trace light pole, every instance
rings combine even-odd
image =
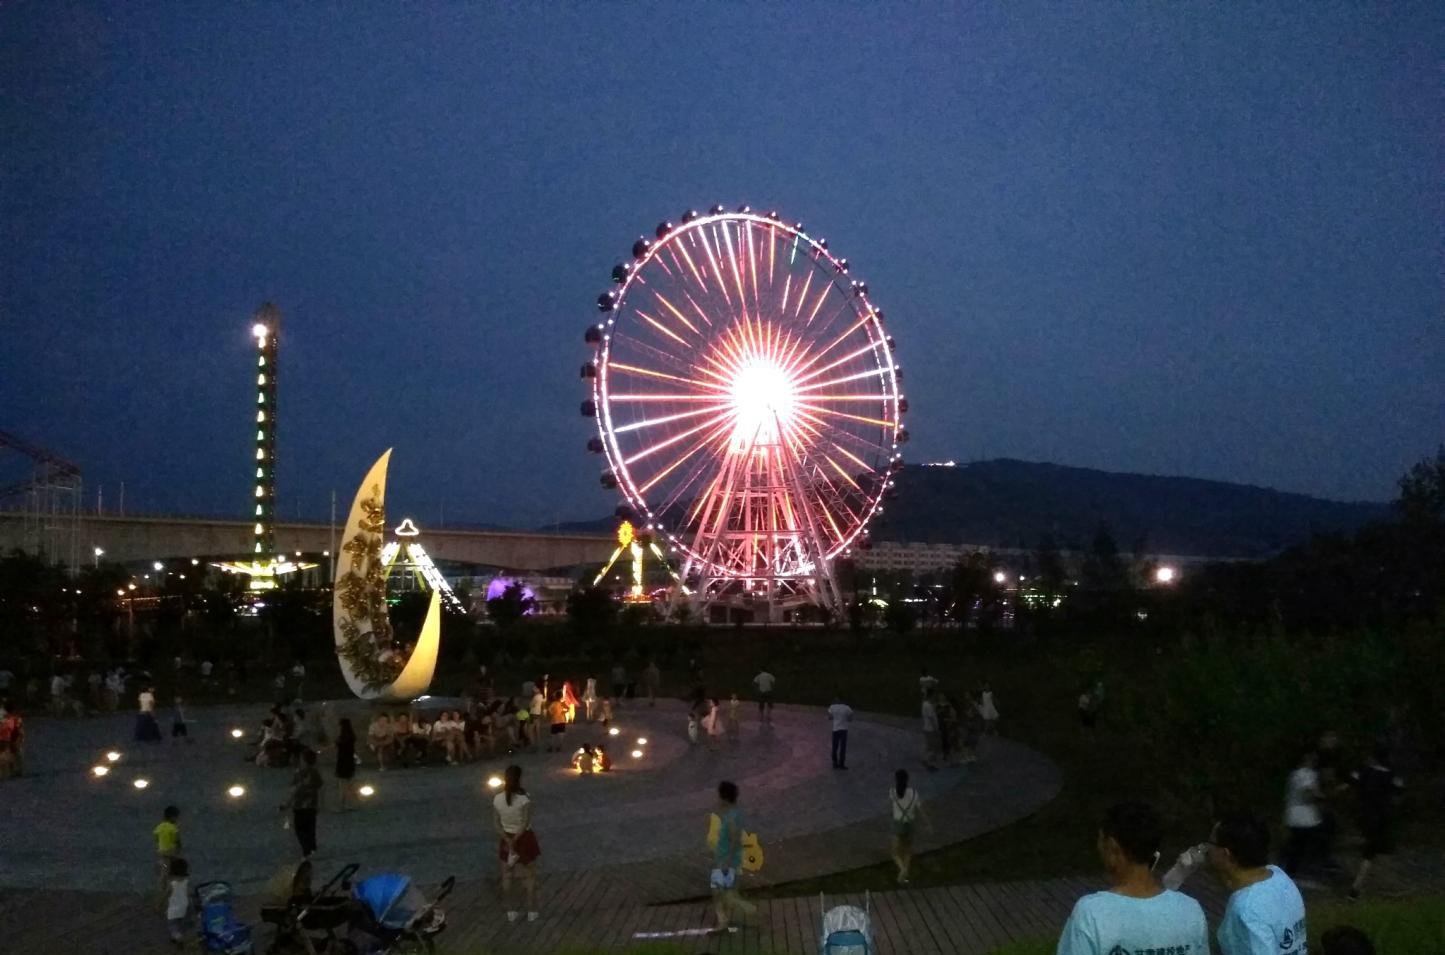
[[[93,563],[94,568],[98,569],[99,559],[104,555],[105,551],[99,546],[93,547],[94,565]]]

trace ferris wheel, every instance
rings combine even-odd
[[[598,431],[588,449],[606,457],[603,486],[621,491],[633,522],[665,537],[686,587],[703,602],[763,603],[771,620],[795,604],[813,601],[837,613],[842,606],[832,562],[866,544],[867,526],[893,492],[893,475],[903,466],[898,447],[908,439],[894,345],[866,285],[849,277],[849,264],[798,225],[743,207],[731,213],[716,205],[706,215],[689,210],[678,223],[664,222],[632,246],[632,260],[613,269],[614,287],[596,300],[603,319],[585,331],[594,355],[581,371],[593,390],[581,413],[596,419]]]

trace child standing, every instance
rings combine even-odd
[[[737,693],[733,693],[728,703],[726,730],[727,739],[730,744],[735,745],[739,743],[740,719],[740,700]]]
[[[562,692],[555,692],[548,708],[548,714],[550,722],[550,733],[548,743],[546,748],[548,752],[562,752],[567,719],[567,707],[563,700]]]
[[[179,827],[180,809],[173,805],[169,805],[164,808],[162,821],[154,827],[153,832],[156,842],[161,890],[168,891],[171,863],[178,858],[181,848],[181,836]]]
[[[186,860],[176,856],[170,861],[168,894],[166,910],[167,923],[170,941],[174,946],[179,947],[183,945],[190,900],[188,866]]]
[[[604,731],[609,729],[613,716],[613,702],[611,697],[607,697],[602,700],[601,705],[601,720]]]

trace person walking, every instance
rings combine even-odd
[[[756,917],[756,907],[741,897],[738,880],[743,857],[743,817],[737,805],[739,794],[737,784],[723,780],[717,787],[718,801],[716,813],[718,820],[716,843],[712,846],[713,854],[709,885],[712,896],[716,921],[713,931],[719,934],[737,931],[731,923],[735,914],[748,923]]]
[[[349,718],[340,718],[336,744],[336,757],[335,772],[338,800],[337,805],[338,811],[344,812],[350,809],[352,784],[357,764],[355,732]]]
[[[1404,790],[1404,782],[1390,766],[1388,744],[1381,742],[1374,747],[1371,758],[1361,768],[1350,773],[1349,780],[1356,792],[1359,827],[1364,838],[1362,858],[1349,891],[1349,897],[1353,900],[1359,899],[1367,878],[1379,855],[1393,852],[1393,827],[1396,797]]]
[[[752,680],[758,691],[758,705],[761,723],[770,723],[774,702],[774,693],[776,678],[764,667]]]
[[[913,841],[916,826],[924,820],[921,799],[916,790],[909,785],[909,775],[906,769],[899,768],[895,772],[894,786],[889,790],[889,800],[891,824],[891,856],[897,868],[897,882],[901,885],[909,884],[909,872],[913,855]]]
[[[396,744],[394,729],[389,716],[383,712],[376,715],[368,728],[368,745],[376,757],[379,771],[385,771],[388,757],[394,755]]]
[[[498,852],[501,865],[501,890],[503,903],[509,905],[506,915],[509,922],[516,922],[520,916],[513,900],[512,889],[514,882],[520,882],[529,923],[538,919],[534,864],[542,851],[532,828],[533,804],[522,784],[522,768],[511,764],[504,771],[503,790],[493,798],[493,826],[499,838]]]
[[[156,701],[153,687],[147,684],[138,695],[138,711],[135,735],[136,741],[159,743],[163,740],[155,715],[155,709]]]
[[[647,694],[649,707],[655,707],[657,694],[660,688],[661,672],[655,660],[650,659],[642,674],[643,685]]]
[[[1112,805],[1103,816],[1096,838],[1096,850],[1110,881],[1110,889],[1082,896],[1076,903],[1059,939],[1056,955],[1092,955],[1109,952],[1168,952],[1209,955],[1208,929],[1203,909],[1197,901],[1179,892],[1162,887],[1152,871],[1160,856],[1163,828],[1159,814],[1151,806],[1136,801]]]
[[[170,860],[167,875],[167,894],[166,913],[169,941],[178,948],[184,944],[187,917],[189,913],[190,894],[189,887],[189,866],[184,858],[176,857]]]
[[[1218,879],[1231,893],[1217,932],[1219,946],[1224,955],[1306,955],[1305,904],[1295,884],[1283,870],[1267,863],[1270,839],[1268,826],[1252,812],[1237,811],[1224,814],[1215,824],[1208,843],[1208,863]]]
[[[1293,879],[1298,879],[1304,864],[1323,862],[1323,818],[1320,803],[1323,798],[1316,769],[1316,752],[1309,746],[1301,754],[1297,768],[1292,771],[1287,783],[1283,821],[1289,832],[1283,855],[1283,869]]]
[[[546,713],[547,699],[541,687],[535,687],[529,701],[528,708],[529,717],[527,724],[531,736],[530,740],[531,748],[535,751],[541,744],[542,726]],[[546,681],[544,676],[544,686]]]
[[[983,736],[994,736],[997,732],[997,723],[999,719],[999,713],[996,707],[994,695],[989,683],[985,681],[981,686],[980,695],[976,711],[983,722]]]
[[[834,693],[833,703],[827,709],[832,728],[832,745],[831,750],[832,768],[843,771],[848,768],[846,764],[848,732],[853,714],[852,708],[842,701],[842,695],[840,691]]]
[[[921,708],[921,719],[923,739],[923,764],[926,769],[932,771],[937,769],[940,756],[940,728],[938,711],[934,701],[933,690],[925,692]]]
[[[567,708],[563,700],[563,694],[559,691],[554,693],[552,701],[548,706],[548,714],[550,726],[550,732],[546,748],[547,752],[561,752],[564,747],[565,740]]]
[[[316,768],[317,755],[314,750],[307,749],[302,752],[300,764],[293,776],[290,799],[282,806],[283,811],[290,809],[292,825],[304,859],[310,858],[317,849],[316,825],[320,794],[323,782],[319,772]]]
[[[179,825],[181,810],[176,805],[168,805],[163,810],[162,820],[154,827],[152,833],[156,843],[159,877],[159,888],[163,895],[167,892],[172,861],[179,858],[182,847],[181,833]]]
[[[621,706],[627,687],[627,670],[619,659],[614,664],[611,670],[612,698],[616,701],[616,705]]]
[[[598,701],[595,677],[587,677],[581,702],[584,708],[584,717],[586,722],[592,722],[594,718],[594,711]]]

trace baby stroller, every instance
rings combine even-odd
[[[871,920],[871,897],[865,892],[865,904],[863,909],[850,905],[838,905],[831,909],[826,908],[824,896],[820,892],[820,907],[822,911],[821,955],[873,955]]]
[[[231,899],[232,891],[230,884],[222,881],[210,881],[198,885],[195,890],[200,916],[200,938],[203,951],[231,955],[248,955],[252,952],[251,927],[236,919]]]
[[[432,902],[406,875],[387,873],[365,879],[354,887],[353,895],[359,904],[358,919],[351,925],[351,937],[364,936],[372,943],[362,949],[365,955],[386,955],[393,952],[433,952],[434,938],[445,928],[446,918],[439,905],[451,892],[455,884],[455,877],[447,877]]]
[[[274,953],[300,951],[310,955],[347,950],[347,944],[337,936],[336,930],[350,923],[355,905],[345,892],[348,881],[360,868],[356,863],[348,864],[340,870],[317,891],[312,893],[312,863],[306,859],[298,867],[291,881],[289,900],[285,905],[262,906],[260,913],[262,921],[275,926],[275,933],[267,952]]]

